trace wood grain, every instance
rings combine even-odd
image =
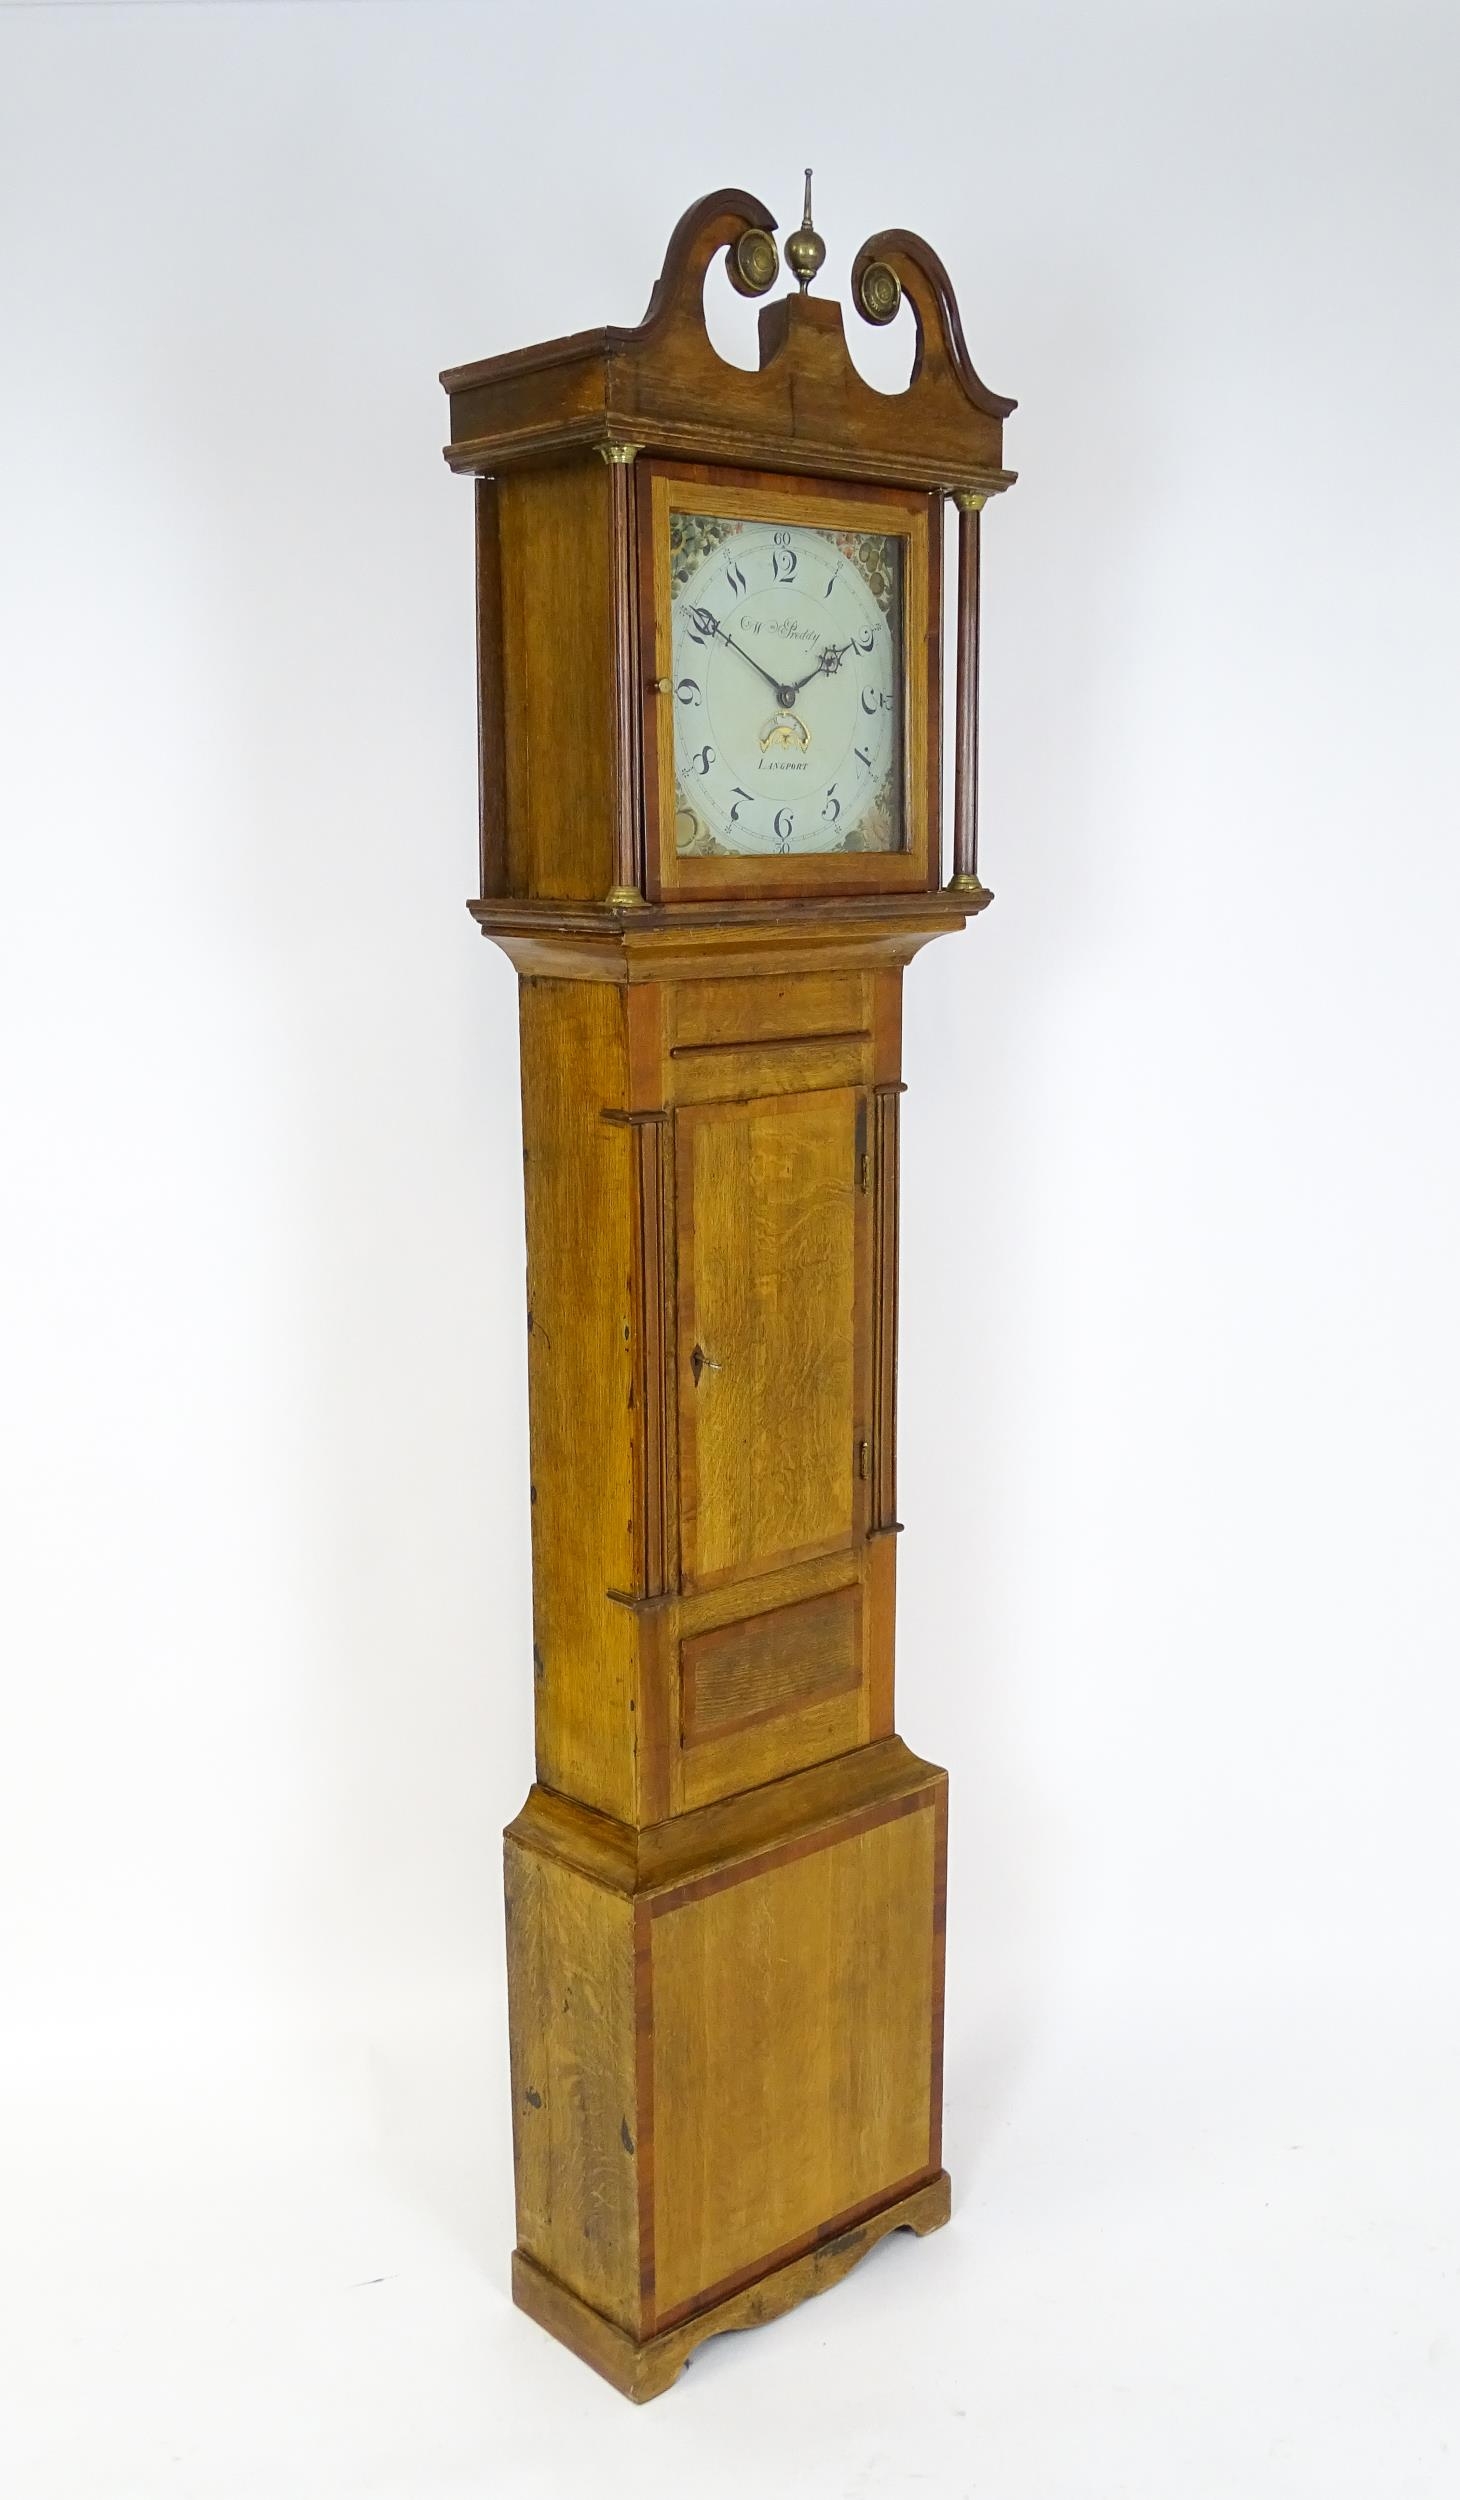
[[[764,899],[644,906],[628,913],[602,903],[555,898],[502,897],[467,905],[478,926],[504,950],[520,973],[624,985],[708,978],[775,978],[834,969],[901,969],[932,939],[958,929],[992,898],[944,890],[927,894],[800,898],[793,913]]]
[[[863,1085],[871,1069],[870,1032],[862,1031],[721,1046],[675,1054],[666,1087],[675,1105],[724,1101],[747,1103],[777,1094],[805,1095]]]
[[[670,1758],[670,1794],[677,1813],[771,1781],[782,1781],[801,1768],[848,1752],[866,1740],[871,1719],[860,1574],[825,1593],[778,1606],[765,1604],[767,1582],[752,1584],[758,1609],[682,1640],[679,1649],[679,1748]],[[751,1592],[739,1583],[741,1606]]]
[[[749,1570],[767,1570],[851,1543],[858,1524],[856,1463],[867,1292],[861,1261],[858,1125],[863,1106],[858,1093],[845,1089],[782,1099],[708,1105],[675,1114],[678,1191],[678,1380],[682,1573],[687,1588]]]
[[[929,1804],[722,1882],[701,1881],[656,1906],[654,1940],[655,2323],[668,2323],[846,2207],[887,2193],[927,2169],[933,2016],[928,1949],[910,1956],[908,1938],[931,1931],[935,1833]]]
[[[610,471],[596,456],[551,472],[517,471],[497,482],[497,535],[500,563],[507,890],[514,895],[585,899],[603,897],[614,881],[615,827],[627,802],[619,789],[622,760],[618,743]]]
[[[509,1830],[505,1845],[519,2245],[539,2268],[638,2341],[725,2296],[936,2171],[945,1777],[892,1741],[645,1832],[627,1859],[625,1826],[539,1788]]]
[[[767,979],[726,978],[677,981],[669,992],[671,1022],[669,1048],[672,1060],[698,1050],[792,1041],[815,1035],[862,1036],[870,1026],[867,976],[855,973],[818,973]]]
[[[912,1753],[903,1740],[895,1735],[766,1785],[638,1829],[537,1783],[507,1833],[517,1846],[537,1849],[625,1898],[672,1893],[687,1884],[771,1857],[782,1848],[799,1848],[815,1835],[834,1834],[906,1802],[909,1811],[946,1780],[946,1773]]]
[[[687,1747],[702,1745],[860,1686],[863,1671],[859,1587],[852,1583],[828,1593],[709,1630],[681,1644],[680,1742]]]
[[[608,1590],[632,1586],[642,1569],[642,1538],[635,1513],[635,1277],[639,1269],[635,1135],[600,1118],[604,1098],[622,1103],[626,1082],[622,1008],[617,992],[595,985],[529,980],[520,989],[528,1312],[528,1372],[532,1483],[533,1623],[538,1769],[543,1780],[611,1813],[635,1818],[636,1634],[632,1619],[610,1601]]]
[[[511,2272],[515,2305],[633,2401],[643,2403],[669,2390],[697,2349],[712,2337],[769,2323],[841,2281],[882,2238],[903,2227],[921,2237],[947,2223],[951,2207],[950,2183],[945,2172],[928,2183],[834,2229],[757,2280],[666,2331],[639,2340],[621,2331],[517,2251]]]
[[[877,1086],[872,1097],[871,1149],[874,1238],[872,1444],[874,1459],[871,1516],[874,1529],[890,1529],[896,1525],[896,1426],[897,1326],[899,1291],[899,1167],[900,1085]]]
[[[505,768],[504,654],[498,488],[494,479],[480,477],[476,482],[478,718],[480,814],[480,888],[483,899],[502,894],[507,886],[507,802]]]
[[[768,1783],[778,1784],[800,1768],[841,1756],[865,1742],[869,1717],[869,1694],[864,1680],[842,1687],[798,1707],[726,1732],[715,1741],[682,1748],[670,1760],[670,1793],[673,1812],[680,1814]]]
[[[505,1849],[511,2056],[519,2247],[592,2307],[622,2326],[636,2329],[641,2315],[639,2271],[639,2176],[635,2160],[639,2083],[630,1905],[534,1850],[519,1848],[509,1837]]]
[[[673,1197],[672,1138],[666,1113],[628,1114],[634,1140],[635,1217],[638,1253],[633,1272],[636,1353],[632,1402],[638,1425],[632,1436],[635,1465],[635,1515],[639,1525],[637,1589],[646,1599],[662,1596],[677,1579],[677,1514],[673,1486],[675,1447],[671,1389],[673,1253],[670,1237]]]
[[[890,1737],[894,1730],[897,1537],[880,1531],[869,1536],[865,1550],[863,1575],[867,1635],[866,1741],[873,1742]]]
[[[610,549],[609,556],[613,651],[613,725],[614,800],[612,838],[612,892],[621,899],[637,898],[642,885],[641,837],[642,827],[641,691],[639,682],[638,589],[636,554],[636,474],[631,455],[609,458]]]
[[[978,795],[980,634],[981,510],[962,500],[959,510],[959,555],[957,617],[957,723],[953,855],[953,877],[976,881],[978,868]]]
[[[746,192],[726,189],[694,204],[676,226],[644,321],[636,328],[602,327],[448,370],[441,378],[451,403],[451,439],[445,457],[458,470],[498,473],[583,446],[619,441],[690,460],[718,460],[853,480],[890,479],[928,488],[974,487],[995,494],[1013,481],[1002,465],[1002,424],[1015,404],[987,389],[972,366],[948,275],[930,246],[905,230],[888,230],[864,244],[853,266],[853,302],[869,259],[883,259],[899,279],[919,332],[912,382],[904,393],[883,393],[864,381],[848,355],[839,305],[824,296],[790,294],[762,309],[759,368],[755,373],[725,364],[707,339],[702,306],[708,264],[752,225],[774,225],[773,212]]]

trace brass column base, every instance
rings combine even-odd
[[[945,2170],[929,2182],[779,2266],[752,2284],[640,2343],[548,2275],[518,2250],[511,2261],[514,2303],[633,2402],[644,2403],[669,2389],[696,2348],[713,2336],[770,2322],[840,2281],[881,2238],[904,2227],[923,2237],[949,2220],[951,2185]]]

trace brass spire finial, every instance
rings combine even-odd
[[[811,211],[812,185],[812,171],[809,167],[805,173],[805,199],[801,226],[786,238],[785,259],[804,294],[825,260],[826,245],[813,226]]]

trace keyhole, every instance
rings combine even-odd
[[[718,1372],[723,1367],[706,1355],[700,1345],[696,1342],[691,1355],[691,1369],[696,1388],[698,1388],[702,1373],[706,1371]]]

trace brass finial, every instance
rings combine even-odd
[[[805,173],[805,199],[801,226],[786,237],[785,258],[802,292],[806,291],[825,260],[826,245],[812,224],[811,204],[812,196],[812,171],[809,167]]]

